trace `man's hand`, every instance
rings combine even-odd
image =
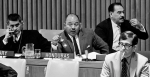
[[[55,35],[52,39],[51,43],[56,46],[57,44],[60,40],[61,39],[59,35]]]
[[[140,25],[140,22],[136,19],[134,18],[130,20],[130,22],[132,26],[139,25]]]
[[[5,36],[3,40],[6,42],[8,42],[8,39],[13,36],[14,29],[13,31],[13,29],[8,27],[8,30],[7,28]]]
[[[139,29],[141,31],[145,31],[144,27],[138,20],[134,18],[135,19],[131,19],[130,21],[131,25],[137,29]]]

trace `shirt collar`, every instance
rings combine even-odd
[[[123,58],[126,58],[128,65],[130,62],[131,58],[135,57],[135,52],[131,52],[133,53],[131,55],[127,57],[123,57],[123,55],[122,55],[121,60],[121,62]]]
[[[72,36],[68,34],[68,35],[71,39],[72,40],[73,40],[73,36]],[[75,38],[78,38],[77,34],[76,36],[75,34]]]
[[[16,40],[18,41],[21,35],[21,31],[20,30],[19,34],[16,35]]]
[[[115,27],[119,27],[118,24],[117,24],[113,21],[111,19],[112,26]]]

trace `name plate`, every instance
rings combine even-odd
[[[0,50],[0,56],[14,56],[14,51],[8,51]]]
[[[57,58],[70,59],[74,59],[74,54],[72,53],[52,53],[42,52],[41,55],[41,57],[48,58]]]
[[[96,56],[96,60],[100,61],[104,61],[105,59],[106,54],[99,54],[97,55]]]

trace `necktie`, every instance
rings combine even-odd
[[[73,37],[73,43],[74,41],[73,45],[74,43],[74,48],[77,55],[79,54],[79,50],[76,42],[75,37]]]
[[[13,40],[15,44],[18,40],[17,41],[17,36],[15,35],[14,34],[13,39]]]
[[[127,77],[127,67],[126,62],[127,62],[126,58],[123,58],[122,61],[122,68],[121,77]]]

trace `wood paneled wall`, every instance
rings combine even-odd
[[[121,2],[123,5],[125,9],[125,11],[126,19],[137,18],[146,28],[149,34],[150,32],[150,26],[149,28],[150,22],[150,1],[148,0],[0,0],[0,28],[5,29],[6,27],[7,15],[11,13],[19,13],[23,18],[24,24],[23,28],[26,30],[30,30],[47,29],[63,29],[63,25],[67,14],[71,13],[75,13],[76,14],[80,17],[83,27],[91,28],[95,29],[95,26],[103,20],[109,17],[108,14],[108,10],[107,10],[109,5],[114,2]],[[138,50],[146,51],[150,50],[150,39],[145,40],[139,40]]]

